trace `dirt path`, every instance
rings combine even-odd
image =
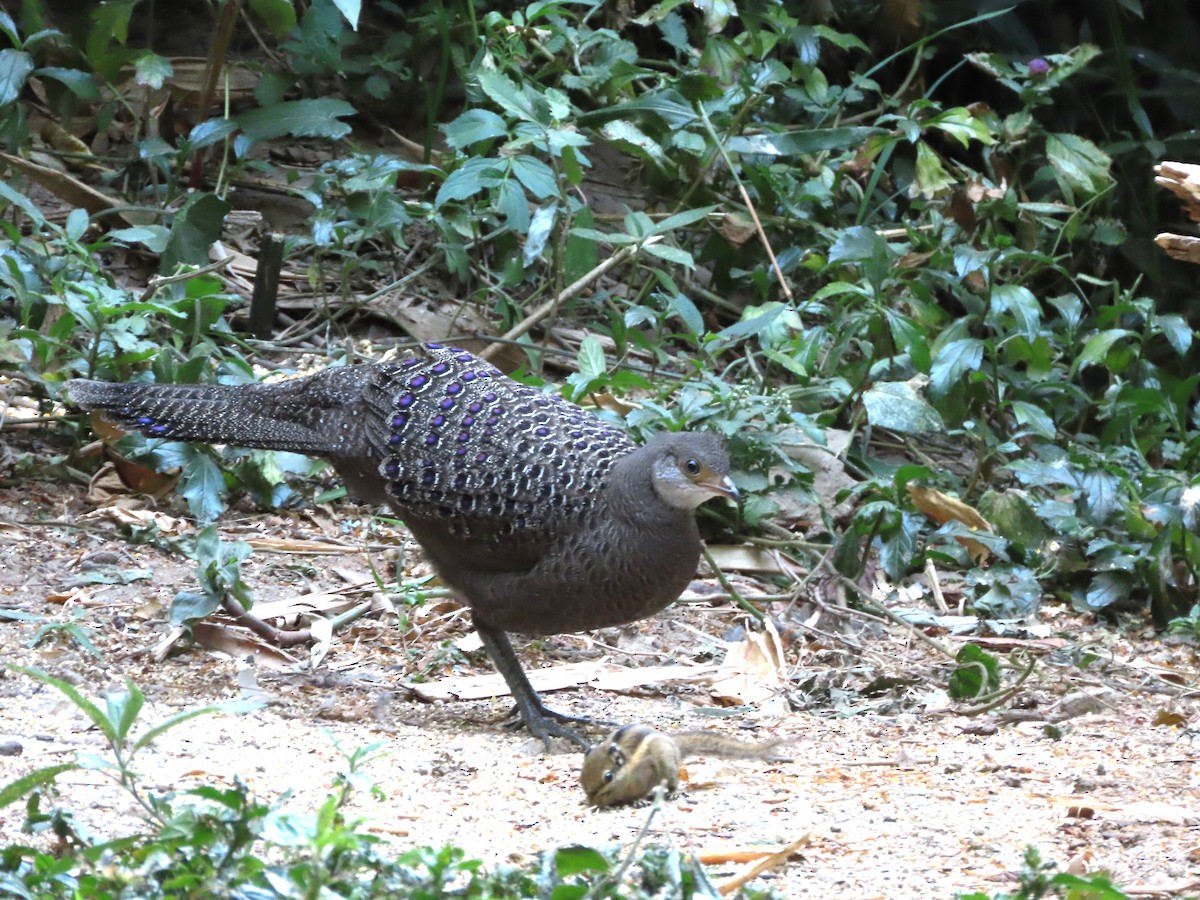
[[[957,890],[1006,891],[1029,843],[1050,859],[1089,872],[1106,870],[1127,890],[1138,887],[1200,894],[1200,790],[1195,651],[1155,640],[1131,641],[1060,612],[1055,621],[1070,647],[1044,658],[1020,698],[1031,721],[1018,724],[928,712],[948,671],[943,661],[893,635],[859,636],[869,650],[856,658],[841,647],[797,640],[786,649],[799,711],[715,716],[706,686],[673,684],[613,693],[587,688],[554,694],[553,704],[570,711],[673,729],[709,727],[752,739],[775,737],[793,742],[790,763],[689,761],[683,793],[654,824],[654,831],[698,851],[787,844],[807,835],[806,849],[761,882],[795,898],[950,897]],[[562,843],[628,844],[645,823],[647,809],[589,810],[577,783],[578,753],[543,754],[539,744],[496,725],[508,705],[501,700],[428,704],[411,699],[404,680],[487,672],[482,652],[465,657],[445,644],[468,635],[466,621],[443,602],[412,614],[417,627],[397,628],[394,616],[364,618],[337,636],[315,674],[249,670],[232,657],[188,645],[158,664],[150,652],[166,633],[165,613],[176,590],[193,585],[192,564],[177,555],[119,538],[111,522],[80,519],[91,508],[79,491],[55,484],[0,488],[0,607],[42,617],[42,621],[0,621],[0,659],[40,667],[97,696],[133,679],[147,694],[146,727],[182,710],[263,690],[270,705],[244,716],[202,717],[166,734],[137,765],[148,786],[165,790],[243,780],[266,800],[291,790],[291,807],[310,810],[324,799],[346,751],[382,740],[386,749],[364,768],[387,795],[381,802],[359,792],[354,809],[397,848],[451,842],[487,862],[512,861]],[[389,554],[376,534],[363,538],[364,511],[345,505],[327,514],[229,515],[221,526],[230,540],[255,533],[375,544],[377,549],[338,557],[256,552],[244,569],[259,601],[342,587],[352,578],[369,579]],[[529,668],[606,657],[635,666],[697,661],[737,624],[726,606],[688,605],[646,623],[593,636],[561,636],[521,650]],[[58,693],[12,671],[0,674],[0,743],[16,742],[22,753],[0,758],[3,782],[81,751],[104,752],[98,735]],[[99,834],[116,835],[135,826],[129,800],[94,773],[74,773],[62,781],[62,801]],[[1037,714],[1081,690],[1099,697],[1049,733]],[[93,657],[61,629],[30,646],[43,624],[82,625],[101,656]],[[22,807],[0,809],[0,838],[18,839]],[[911,680],[876,696],[864,690],[881,675]],[[1073,649],[1085,645],[1099,658],[1085,669],[1071,665]],[[1173,682],[1192,687],[1192,700],[1157,691]],[[118,571],[147,573],[127,584],[104,584]]]

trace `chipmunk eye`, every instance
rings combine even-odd
[[[611,771],[606,772],[604,777],[605,783],[611,783],[614,777],[615,772]]]

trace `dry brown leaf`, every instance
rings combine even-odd
[[[781,642],[773,624],[768,620],[761,632],[749,633],[745,639],[731,644],[724,660],[720,665],[710,692],[716,702],[726,705],[758,705],[781,693],[786,682],[786,669]]]
[[[908,493],[920,511],[940,525],[950,521],[957,521],[972,529],[989,532],[993,531],[991,525],[973,508],[959,500],[934,489],[909,482],[907,486]],[[957,541],[966,548],[977,565],[982,564],[990,557],[990,553],[982,543],[965,537],[956,537]]]
[[[239,626],[207,620],[193,623],[192,632],[197,643],[209,649],[225,653],[236,658],[243,658],[252,654],[256,665],[278,670],[291,668],[298,663],[298,659],[285,651],[266,642],[249,630]]]
[[[0,152],[0,160],[74,207],[84,208],[91,215],[122,209],[114,214],[128,225],[149,224],[154,220],[152,214],[129,211],[126,203],[102,193],[67,173],[34,163],[17,156]]]

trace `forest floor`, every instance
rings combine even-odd
[[[903,631],[797,608],[784,614],[782,643],[789,689],[755,709],[719,709],[705,679],[609,690],[585,686],[548,695],[553,706],[575,713],[673,730],[711,727],[749,740],[788,740],[789,762],[694,760],[687,763],[681,793],[649,824],[652,837],[708,855],[801,842],[789,861],[753,882],[792,898],[914,898],[1012,890],[1026,846],[1078,873],[1106,872],[1132,896],[1200,895],[1200,787],[1196,649],[1146,631],[1130,634],[1053,606],[1041,612],[1057,639],[1028,644],[1041,654],[1033,674],[1009,703],[981,716],[958,715],[941,694],[950,665]],[[630,847],[652,808],[589,809],[578,783],[579,753],[561,746],[549,754],[529,736],[504,730],[505,698],[425,703],[409,687],[416,675],[428,683],[491,672],[484,653],[472,649],[469,619],[448,600],[363,617],[335,635],[314,668],[307,648],[293,651],[297,664],[281,668],[280,657],[219,627],[206,641],[227,653],[182,640],[156,660],[173,594],[195,585],[194,564],[180,554],[122,537],[132,515],[152,515],[160,526],[183,528],[173,507],[155,511],[128,497],[116,506],[64,484],[19,481],[0,487],[0,608],[35,618],[0,621],[0,660],[42,668],[96,698],[133,680],[147,695],[140,730],[183,710],[247,696],[268,701],[250,714],[201,716],[165,733],[134,765],[148,790],[163,791],[244,781],[260,799],[312,811],[325,800],[347,752],[379,741],[384,747],[362,770],[385,795],[356,792],[351,811],[396,848],[452,843],[490,864],[519,861],[561,844]],[[418,551],[361,508],[344,503],[275,515],[232,510],[221,520],[224,539],[263,539],[242,569],[257,601],[328,596],[401,562],[405,574],[423,573]],[[729,602],[691,602],[627,628],[516,643],[529,670],[603,659],[632,667],[719,661],[742,620]],[[0,678],[0,784],[83,752],[106,753],[101,736],[61,693],[9,669]],[[138,808],[98,771],[77,771],[60,778],[60,802],[100,836],[136,832]],[[0,808],[0,836],[6,844],[20,839],[24,805]],[[93,655],[62,625],[83,627]],[[739,869],[730,863],[710,866],[717,880]]]

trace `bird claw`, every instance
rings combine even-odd
[[[586,751],[592,746],[584,737],[574,730],[561,723],[572,723],[591,726],[610,726],[616,723],[562,713],[547,707],[539,701],[532,709],[522,710],[518,703],[510,711],[505,722],[506,727],[516,729],[524,726],[532,736],[542,740],[548,751],[552,737],[559,737],[574,743]]]

